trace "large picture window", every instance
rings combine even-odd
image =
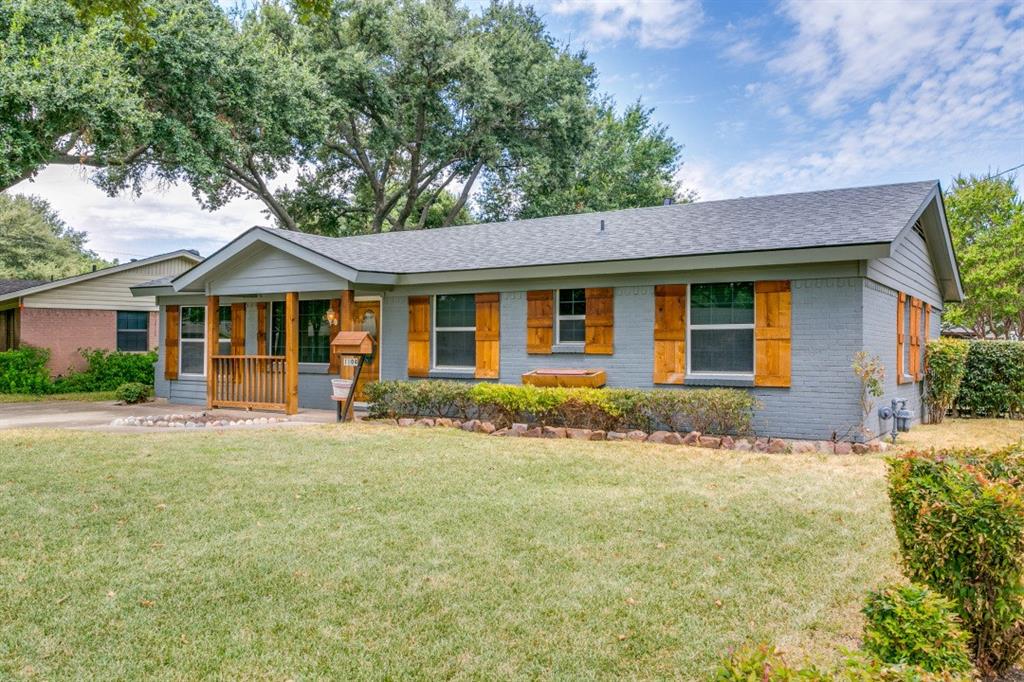
[[[120,352],[143,352],[148,350],[149,342],[149,312],[143,311],[117,311],[116,316],[116,350]]]
[[[558,344],[583,344],[585,340],[586,296],[586,289],[580,288],[578,289],[562,289],[557,291],[556,339]]]
[[[715,283],[711,284],[694,284],[690,286],[689,337],[689,372],[696,374],[752,375],[754,370],[754,288],[752,283]]]
[[[180,374],[187,375],[205,375],[205,307],[199,306],[183,306],[180,310]]]
[[[331,332],[330,325],[325,315],[330,306],[330,300],[299,300],[298,328],[299,363],[328,363],[330,359],[330,348]],[[273,301],[271,305],[269,325],[270,325],[270,354],[283,356],[285,352],[285,301]]]
[[[476,354],[475,331],[476,317],[475,296],[471,294],[459,294],[457,295],[436,295],[434,302],[434,339],[432,345],[434,352],[433,366],[439,368],[474,368],[476,363]]]

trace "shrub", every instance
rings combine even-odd
[[[44,394],[51,392],[53,387],[46,365],[49,358],[49,350],[24,346],[18,349],[0,352],[0,393]]]
[[[787,663],[781,654],[772,646],[762,644],[743,648],[723,661],[711,679],[715,682],[969,682],[971,676],[951,671],[930,672],[918,666],[908,665],[890,665],[857,653],[848,655],[842,663],[827,671],[812,665],[796,667]]]
[[[126,383],[141,383],[150,386],[154,385],[154,368],[157,357],[156,352],[138,353],[114,352],[86,349],[80,352],[87,362],[87,369],[82,372],[72,372],[56,380],[56,388],[60,392],[111,391]]]
[[[138,382],[127,382],[118,387],[115,394],[116,399],[126,404],[135,404],[144,402],[150,398],[152,391],[152,387],[146,385]]]
[[[965,373],[956,402],[957,409],[978,416],[1024,416],[1024,343],[1011,341],[975,341],[970,343]]]
[[[930,422],[936,424],[942,422],[948,410],[952,408],[960,391],[961,385],[967,369],[967,359],[971,344],[963,340],[946,338],[939,338],[928,342],[926,348],[926,378],[925,405]]]
[[[617,429],[635,429],[650,430],[655,427],[665,427],[679,431],[691,429],[709,433],[748,433],[758,401],[746,391],[731,389],[656,390],[568,388],[549,388],[489,383],[470,384],[450,381],[383,381],[367,385],[371,418],[415,416],[464,418],[475,417],[491,420],[500,426],[521,422],[606,430]]]
[[[1024,649],[1024,610],[1021,587],[1024,576],[1024,498],[1020,474],[1024,469],[1020,451],[1008,450],[991,456],[975,451],[961,452],[911,453],[889,460],[888,485],[892,515],[906,575],[912,580],[923,583],[951,600],[970,636],[971,655],[979,671],[986,675],[1000,674],[1018,661]]]
[[[869,594],[863,611],[867,621],[864,634],[863,649],[883,663],[893,664],[916,665],[929,672],[969,672],[972,668],[968,648],[968,636],[961,628],[951,601],[926,587],[914,584],[889,586]]]

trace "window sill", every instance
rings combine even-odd
[[[299,363],[299,374],[327,374],[329,370],[329,365],[326,363]]]
[[[432,379],[475,379],[475,368],[460,369],[452,368],[438,368],[429,370],[428,377]]]
[[[754,387],[754,376],[732,376],[700,375],[687,375],[684,380],[685,385],[694,386],[733,387]]]
[[[585,354],[585,344],[570,344],[564,343],[562,344],[552,344],[552,354]]]

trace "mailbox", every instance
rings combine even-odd
[[[331,342],[331,352],[346,355],[369,355],[373,353],[374,341],[368,332],[362,331],[340,331]]]

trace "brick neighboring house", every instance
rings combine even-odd
[[[81,370],[86,365],[79,351],[86,348],[116,351],[142,352],[157,348],[159,336],[159,317],[155,297],[134,297],[130,287],[156,278],[179,275],[203,260],[194,251],[179,250],[102,269],[55,281],[23,280],[0,280],[0,351],[27,345],[50,350],[49,368],[52,375],[64,374],[70,369]]]

